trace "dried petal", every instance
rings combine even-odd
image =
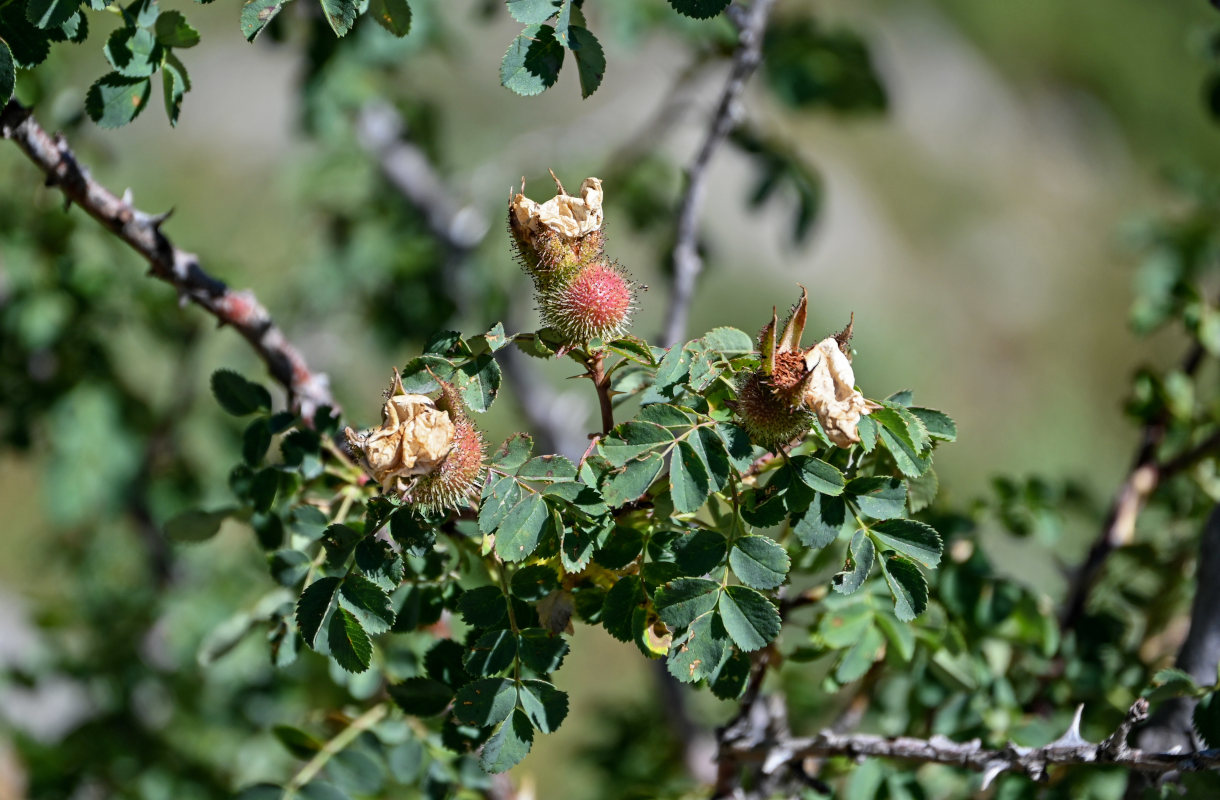
[[[531,245],[537,246],[539,234],[549,231],[569,239],[576,239],[601,229],[603,222],[603,194],[600,179],[591,176],[582,182],[578,198],[561,192],[541,205],[519,193],[510,201],[510,221],[514,230]]]
[[[850,362],[840,347],[838,339],[832,336],[823,340],[805,354],[806,367],[811,373],[804,385],[803,404],[814,412],[831,442],[840,447],[848,447],[860,441],[857,429],[860,418],[879,407],[866,399],[854,387],[854,373]]]
[[[350,448],[359,455],[370,475],[388,491],[402,492],[406,487],[402,479],[425,474],[435,469],[444,461],[452,446],[455,433],[454,423],[448,412],[438,409],[435,402],[425,395],[405,393],[396,370],[393,382],[382,411],[382,427],[358,433],[349,428],[345,432]]]

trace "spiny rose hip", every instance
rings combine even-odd
[[[756,442],[769,447],[779,446],[807,432],[815,415],[829,440],[837,446],[847,448],[860,441],[857,428],[861,417],[881,406],[866,399],[854,386],[854,375],[848,355],[853,323],[839,333],[826,338],[808,349],[803,349],[800,343],[807,319],[807,294],[802,287],[802,296],[790,313],[781,332],[778,327],[776,313],[758,337],[762,361],[759,369],[745,375],[738,386],[737,415]]]
[[[605,340],[616,339],[625,333],[633,310],[635,297],[633,284],[613,265],[606,263],[596,263],[583,268],[565,285],[558,286],[542,294],[539,307],[545,324],[565,333],[570,340],[584,342],[596,337]]]
[[[451,384],[441,381],[441,397],[435,400],[425,395],[406,393],[396,368],[382,411],[382,427],[357,433],[348,427],[345,432],[349,447],[366,471],[389,493],[397,494],[406,502],[426,510],[456,509],[469,504],[476,492],[482,476],[484,443],[481,435],[471,422],[456,390]]]
[[[634,308],[635,284],[621,268],[605,256],[601,180],[591,177],[582,182],[578,196],[568,195],[556,177],[558,194],[541,205],[518,192],[510,201],[509,225],[524,268],[532,277],[544,326],[555,329],[569,344],[583,344],[594,338],[615,339],[626,332]]]

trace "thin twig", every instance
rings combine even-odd
[[[925,739],[906,737],[887,737],[865,734],[840,734],[827,729],[812,737],[775,739],[746,747],[733,748],[726,754],[741,763],[765,763],[772,769],[784,763],[800,762],[812,757],[845,756],[852,758],[877,757],[954,766],[984,774],[984,788],[999,774],[1010,771],[1037,780],[1043,779],[1049,767],[1056,765],[1114,765],[1145,773],[1196,772],[1220,769],[1220,750],[1214,749],[1191,753],[1152,753],[1127,746],[1127,738],[1133,726],[1148,717],[1148,702],[1143,699],[1136,702],[1113,734],[1101,743],[1089,743],[1079,733],[1080,709],[1068,730],[1059,739],[1040,747],[1023,747],[1010,743],[1002,749],[985,749],[978,739],[960,744],[940,735]]]
[[[673,256],[674,274],[672,292],[661,339],[665,346],[674,346],[685,334],[697,279],[703,267],[697,244],[699,216],[707,189],[708,169],[715,152],[738,122],[740,98],[749,79],[760,63],[763,35],[774,0],[755,0],[741,17],[739,44],[734,54],[728,77],[702,143],[687,172],[687,186],[680,205]]]
[[[268,367],[270,374],[288,390],[289,405],[309,421],[320,406],[336,407],[326,375],[311,371],[300,353],[292,346],[251,291],[235,291],[203,270],[196,255],[178,249],[160,228],[170,214],[153,215],[136,209],[127,195],[120,198],[94,180],[61,136],[50,137],[31,116],[30,110],[11,99],[0,113],[0,137],[14,142],[46,176],[46,184],[60,188],[69,204],[75,203],[149,262],[150,274],[174,286],[182,302],[192,301],[210,313],[222,324],[229,324],[249,342]]]
[[[614,425],[614,413],[612,399],[610,395],[610,380],[604,369],[604,363],[605,353],[600,350],[589,355],[585,362],[588,372],[588,376],[594,384],[599,401],[601,414],[602,436],[608,435]]]
[[[371,707],[324,744],[312,758],[302,767],[285,787],[285,799],[290,798],[299,790],[308,784],[326,765],[332,758],[340,753],[362,733],[377,724],[388,712],[388,704],[384,702]]]

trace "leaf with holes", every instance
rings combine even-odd
[[[673,639],[667,659],[667,670],[678,680],[685,683],[693,683],[710,677],[723,660],[726,650],[731,648],[731,641],[718,614],[712,610],[696,618],[683,634]]]
[[[711,611],[715,608],[722,586],[716,581],[700,578],[681,578],[671,582],[656,592],[654,599],[657,611],[663,621],[672,629],[686,628],[698,617]]]

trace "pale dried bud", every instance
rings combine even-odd
[[[450,451],[455,437],[455,425],[448,412],[438,409],[435,402],[427,396],[406,393],[396,370],[389,394],[382,410],[382,427],[358,433],[349,428],[345,432],[349,445],[360,457],[371,476],[387,491],[402,493],[408,488],[404,479],[432,472],[443,462]]]
[[[840,447],[847,447],[859,442],[858,425],[861,417],[881,407],[875,403],[866,399],[856,390],[852,365],[840,347],[839,339],[833,336],[823,340],[805,354],[806,377],[802,384],[801,403],[814,412],[831,442]]]
[[[569,239],[576,239],[601,229],[603,222],[603,194],[600,179],[591,176],[582,182],[578,196],[570,196],[559,185],[559,194],[541,205],[519,193],[510,201],[510,221],[515,231],[532,246],[539,246],[538,237],[548,231]]]

